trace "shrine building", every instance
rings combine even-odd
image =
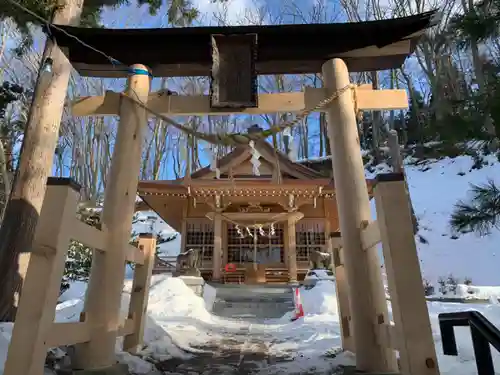
[[[291,161],[286,154],[275,150],[271,144],[264,140],[255,142],[254,149],[260,154],[258,172],[256,176],[252,162],[252,150],[250,146],[239,146],[216,162],[218,171],[208,166],[193,173],[187,178],[172,180],[140,181],[138,187],[138,194],[149,208],[153,210],[168,224],[181,233],[181,252],[191,249],[200,249],[202,257],[200,271],[206,280],[225,282],[250,283],[258,282],[279,283],[302,281],[309,268],[309,255],[311,251],[332,252],[340,243],[339,225],[334,184],[331,174],[331,162],[327,160],[316,163],[309,161],[303,163]],[[230,263],[236,265],[236,271],[226,273],[225,266]],[[161,262],[157,262],[155,272],[161,272]],[[371,181],[366,181],[371,192]]]

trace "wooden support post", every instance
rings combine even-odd
[[[56,178],[49,178],[39,221],[36,230],[35,241],[32,254],[22,254],[28,261],[27,271],[17,313],[4,371],[4,375],[43,375],[44,366],[47,353],[47,337],[51,332],[64,269],[66,256],[70,240],[70,232],[69,227],[75,218],[80,187],[68,179]]]
[[[377,218],[379,225],[393,314],[397,335],[397,340],[400,356],[401,374],[406,375],[439,375],[439,370],[425,296],[417,251],[412,225],[411,211],[403,173],[378,175],[375,191]]]
[[[183,208],[183,216],[181,226],[181,241],[180,252],[184,252],[187,250],[186,247],[187,236],[188,226],[188,218],[189,208],[192,203],[192,198],[187,198],[184,203]]]
[[[324,251],[332,255],[332,250],[333,250],[331,236],[330,238],[331,227],[330,222],[330,218],[328,214],[328,203],[325,198],[324,200],[323,198],[323,210],[325,219],[324,222],[325,247]],[[332,267],[332,272],[333,270],[333,255],[332,257],[330,266]]]
[[[212,265],[212,281],[220,281],[221,279],[222,257],[223,256],[222,251],[223,251],[222,246],[222,218],[220,214],[214,216],[214,243]]]
[[[289,231],[288,223],[285,222],[284,224],[283,231],[283,238],[284,244],[283,242],[284,260],[284,265],[286,269],[289,269],[289,255],[288,257],[289,251],[289,244],[288,229]]]
[[[347,90],[328,106],[328,134],[331,148],[333,172],[339,216],[339,221],[344,251],[344,261],[350,293],[353,298],[349,299],[352,322],[354,347],[356,354],[357,369],[365,372],[397,371],[395,353],[383,347],[375,331],[375,322],[380,321],[388,322],[388,313],[380,269],[380,264],[375,247],[365,251],[362,247],[360,226],[362,222],[371,218],[369,199],[361,154],[352,90]],[[328,96],[350,84],[349,73],[345,64],[341,59],[334,59],[325,63],[322,68],[323,77]]]
[[[227,264],[228,262],[228,246],[227,248],[228,240],[228,224],[225,220],[222,223],[222,229],[223,231],[222,236],[223,240],[222,255],[222,264],[223,266]]]
[[[296,243],[296,221],[295,217],[289,217],[287,223],[287,245],[288,243],[287,252],[288,263],[289,281],[291,283],[297,283],[297,266]]]
[[[336,295],[342,335],[342,349],[355,353],[355,348],[353,342],[351,326],[351,318],[349,302],[349,287],[346,272],[343,261],[343,256],[342,247],[337,246],[332,248],[333,259],[336,289]],[[341,237],[340,232],[331,233],[333,238],[337,238]],[[331,238],[329,242],[333,242]]]
[[[139,237],[138,247],[144,255],[144,264],[136,264],[134,270],[134,274],[128,315],[128,319],[133,319],[134,329],[133,333],[124,337],[123,346],[123,350],[134,354],[142,348],[144,336],[144,329],[147,318],[147,308],[151,275],[154,266],[156,250],[156,238],[151,234],[141,234]]]
[[[115,345],[120,323],[120,307],[125,271],[125,249],[129,242],[140,168],[143,136],[147,121],[147,113],[145,109],[131,101],[123,99],[121,103],[120,120],[113,152],[112,160],[107,182],[102,219],[102,229],[105,233],[106,252],[94,252],[91,273],[84,310],[91,329],[91,341],[77,346],[75,363],[78,369],[92,369],[105,368],[115,364]],[[125,94],[144,103],[147,101],[150,85],[149,69],[142,65],[132,65]]]

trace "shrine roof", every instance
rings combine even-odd
[[[252,199],[265,200],[273,202],[283,196],[288,197],[290,193],[297,197],[314,198],[333,198],[335,194],[335,188],[333,180],[328,178],[309,180],[304,180],[283,178],[279,185],[271,179],[237,180],[222,179],[218,180],[194,179],[187,179],[146,181],[139,181],[137,194],[143,201],[136,203],[136,211],[154,211],[176,230],[180,231],[183,217],[183,208],[188,197],[211,199],[216,196],[235,197],[238,201],[247,202]],[[373,188],[376,180],[366,180],[370,198],[373,194]]]
[[[211,35],[257,34],[257,47],[256,70],[258,74],[299,74],[320,72],[322,64],[331,58],[338,57],[344,59],[352,72],[369,71],[396,68],[402,65],[407,56],[413,52],[419,38],[427,28],[434,26],[438,21],[436,12],[432,11],[407,17],[354,23],[308,24],[257,26],[219,27],[194,27],[151,29],[122,29],[88,28],[65,26],[49,27],[50,35],[65,52],[75,69],[83,76],[108,77],[127,77],[127,67],[120,64],[130,65],[140,63],[150,67],[154,76],[210,76],[212,63]],[[92,46],[92,50],[83,44]]]
[[[274,164],[277,162],[278,166],[283,172],[294,173],[304,179],[324,179],[324,175],[309,167],[292,161],[284,153],[279,150],[275,150],[273,146],[268,142],[264,140],[260,140],[255,142],[254,148],[261,154],[263,158]],[[228,168],[236,160],[246,154],[249,158],[251,155],[250,146],[238,146],[232,151],[218,160],[217,167],[222,171]],[[212,172],[210,166],[207,166],[198,170],[191,175],[191,178],[196,179],[200,178]]]
[[[188,194],[193,193],[201,189],[210,190],[222,190],[233,191],[254,189],[265,190],[289,190],[294,188],[299,189],[321,187],[332,189],[335,187],[332,179],[325,178],[312,180],[304,180],[283,178],[279,184],[271,179],[266,178],[264,179],[215,179],[211,180],[203,179],[186,179],[168,180],[140,181],[138,185],[138,195],[150,193],[154,195],[154,193],[169,193],[169,195],[180,194]]]
[[[247,192],[251,195],[251,192],[256,190],[263,191],[276,192],[277,194],[281,191],[292,192],[293,190],[300,191],[308,191],[317,190],[319,195],[332,193],[335,188],[333,179],[326,178],[311,180],[288,179],[284,178],[279,184],[271,179],[256,179],[232,180],[228,179],[208,180],[196,180],[186,179],[168,180],[140,181],[138,185],[138,195],[141,196],[151,195],[181,197],[185,197],[198,194],[207,195],[219,193],[224,193],[224,195],[239,194]],[[375,184],[375,180],[367,179],[367,184],[370,188]]]

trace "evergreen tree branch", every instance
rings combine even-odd
[[[486,184],[480,185],[471,184],[471,189],[472,197],[468,202],[460,201],[455,205],[454,210],[451,216],[450,224],[453,230],[464,233],[471,232],[475,232],[481,235],[486,235],[490,233],[492,229],[500,229],[500,189],[493,180],[489,180]]]

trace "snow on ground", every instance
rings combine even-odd
[[[420,224],[419,234],[426,239],[428,243],[417,243],[423,276],[436,287],[438,278],[452,274],[461,284],[466,277],[471,279],[473,283],[479,285],[500,286],[500,273],[498,269],[500,262],[500,254],[497,247],[500,242],[500,231],[496,230],[490,235],[482,237],[472,233],[459,235],[457,239],[449,226],[450,215],[453,210],[453,206],[460,200],[466,200],[470,184],[485,184],[489,178],[500,184],[500,164],[495,156],[485,156],[487,164],[480,169],[472,169],[473,159],[468,156],[461,156],[454,158],[447,158],[420,166],[406,165],[406,174],[413,205]],[[382,164],[372,173],[367,176],[372,178],[378,173],[388,172]],[[372,212],[375,217],[374,199],[372,200]]]
[[[204,344],[209,341],[221,341],[249,324],[245,322],[218,317],[211,314],[206,304],[214,298],[214,289],[210,287],[206,289],[208,297],[202,298],[198,297],[179,279],[154,275],[148,307],[149,317],[146,332],[146,342],[149,348],[142,353],[158,360],[184,355],[172,343],[187,349]],[[266,324],[252,323],[251,328],[252,335],[261,335],[274,344],[270,347],[270,352],[275,355],[294,355],[295,362],[274,365],[275,369],[291,367],[295,370],[309,368],[313,365],[319,372],[340,364],[347,365],[354,364],[354,357],[349,353],[338,354],[337,350],[341,347],[340,327],[337,306],[335,283],[328,280],[319,280],[312,289],[301,288],[300,294],[304,309],[305,317],[290,323],[292,313],[286,314],[282,319],[271,320]],[[438,313],[471,310],[478,310],[500,328],[500,304],[469,304],[434,302],[428,302],[428,308],[442,375],[472,375],[477,373],[469,328],[465,327],[455,328],[459,352],[459,357],[444,356],[442,352],[438,318]],[[67,300],[58,309],[58,317],[62,317],[77,321],[81,307],[76,311],[71,309],[75,301]],[[499,288],[466,286],[477,295],[486,298],[491,295],[498,295]],[[80,283],[75,290],[63,295],[84,296],[84,291]],[[496,368],[500,368],[500,355],[494,351],[493,355]],[[124,288],[125,293],[130,290],[130,282]],[[124,296],[124,306],[129,300]]]
[[[477,371],[469,327],[455,327],[459,355],[456,357],[443,355],[439,327],[438,317],[439,313],[476,310],[483,314],[496,326],[500,328],[500,304],[469,304],[434,302],[427,302],[440,369],[442,375],[476,375]],[[340,332],[339,321],[337,313],[337,304],[334,284],[329,281],[319,281],[313,289],[300,291],[306,317],[293,323],[293,331],[302,331],[307,329],[307,322],[314,322],[313,328],[318,326],[317,335],[325,335],[324,327],[331,332]],[[326,350],[335,346],[340,346],[340,337],[327,333],[325,345],[318,343],[313,350]],[[496,370],[500,368],[500,354],[493,350],[492,354]],[[325,321],[325,327],[321,326],[321,321]],[[478,291],[478,293],[485,293],[485,291]],[[350,357],[343,357],[348,361]]]
[[[413,204],[421,226],[420,234],[429,243],[419,243],[418,248],[423,275],[437,287],[437,279],[451,274],[461,281],[468,277],[479,286],[459,284],[455,292],[444,296],[471,299],[491,299],[491,304],[469,304],[429,302],[428,307],[439,358],[439,364],[443,375],[471,375],[476,373],[470,330],[466,327],[456,328],[459,351],[459,357],[443,356],[437,317],[439,313],[474,309],[482,313],[500,328],[500,274],[498,270],[499,260],[496,253],[500,237],[500,231],[495,231],[487,237],[479,237],[474,234],[464,234],[454,238],[448,224],[453,205],[459,200],[466,198],[470,183],[481,184],[490,179],[500,182],[500,163],[493,157],[486,158],[489,163],[482,168],[472,170],[473,159],[465,155],[452,159],[448,158],[422,166],[408,166],[406,172]],[[158,274],[152,278],[145,336],[146,348],[140,355],[160,360],[188,355],[181,348],[193,353],[209,341],[221,341],[249,327],[249,323],[215,316],[209,312],[216,295],[214,289],[206,286],[204,298],[196,296],[181,280]],[[312,362],[319,369],[326,369],[334,363],[350,364],[353,359],[347,352],[336,356],[335,351],[341,344],[334,285],[331,281],[318,281],[315,287],[308,290],[302,289],[301,296],[306,316],[294,322],[290,322],[291,313],[265,324],[251,323],[251,334],[264,337],[273,344],[269,349],[275,354],[293,354],[296,358],[292,365],[284,363],[276,366],[292,366],[296,369],[310,367]],[[138,215],[134,228],[135,233],[158,233],[164,238],[176,236],[174,240],[160,245],[160,252],[166,256],[178,255],[180,247],[180,236],[176,232],[153,213],[143,212]],[[56,313],[56,322],[77,321],[82,310],[86,283],[75,283],[61,297]],[[146,373],[152,369],[151,365],[139,358],[120,352],[118,340],[117,347],[119,359],[129,364],[135,373]],[[12,326],[8,324],[0,324],[0,371],[1,375]],[[124,290],[122,309],[125,318],[127,311],[131,282],[127,281]],[[496,367],[500,369],[500,357],[495,351],[493,355]],[[381,166],[375,173],[384,171]]]
[[[1,323],[0,326],[0,374],[3,374],[4,366],[6,360],[9,342],[10,342],[11,334],[13,325],[10,323]]]
[[[463,300],[476,300],[489,301],[496,304],[500,298],[500,287],[496,286],[480,286],[472,285],[458,284],[456,285],[448,285],[445,289],[445,293],[438,290],[437,293],[427,296],[431,299],[450,300],[462,299]]]
[[[203,288],[203,298],[205,302],[205,306],[208,311],[212,311],[212,309],[216,299],[216,289],[210,285],[209,284],[205,284]]]
[[[145,335],[146,348],[139,355],[161,361],[174,357],[185,358],[200,352],[202,347],[209,342],[222,343],[229,338],[236,340],[245,340],[246,336],[241,334],[241,328],[250,329],[249,334],[271,344],[268,349],[271,355],[294,357],[295,361],[273,364],[273,369],[286,371],[292,373],[314,367],[319,372],[328,370],[340,364],[347,365],[354,364],[354,356],[350,353],[339,353],[341,342],[339,318],[337,312],[337,302],[334,282],[327,280],[319,280],[313,288],[301,288],[301,298],[306,316],[294,322],[290,322],[290,314],[286,314],[283,318],[271,320],[264,323],[253,323],[215,316],[206,308],[214,298],[214,289],[207,286],[205,298],[199,297],[178,278],[161,275],[156,275],[152,278]],[[442,355],[441,342],[437,317],[439,313],[475,309],[482,313],[496,325],[500,327],[500,304],[465,304],[434,302],[429,302],[428,307],[442,375],[472,375],[476,373],[474,356],[469,329],[465,327],[456,328],[459,353],[459,357],[450,357]],[[82,308],[85,291],[85,283],[75,283],[61,297],[56,313],[56,321],[62,322],[77,321]],[[129,364],[131,371],[140,374],[146,374],[152,371],[154,366],[140,358],[120,351],[121,340],[117,340],[117,354],[120,361]],[[11,332],[11,324],[1,324],[0,329],[0,374],[5,359],[6,351]],[[125,282],[122,306],[123,317],[126,316],[131,286],[131,282]],[[495,364],[500,369],[500,355],[493,353]],[[483,291],[479,288],[477,293],[488,293]]]

